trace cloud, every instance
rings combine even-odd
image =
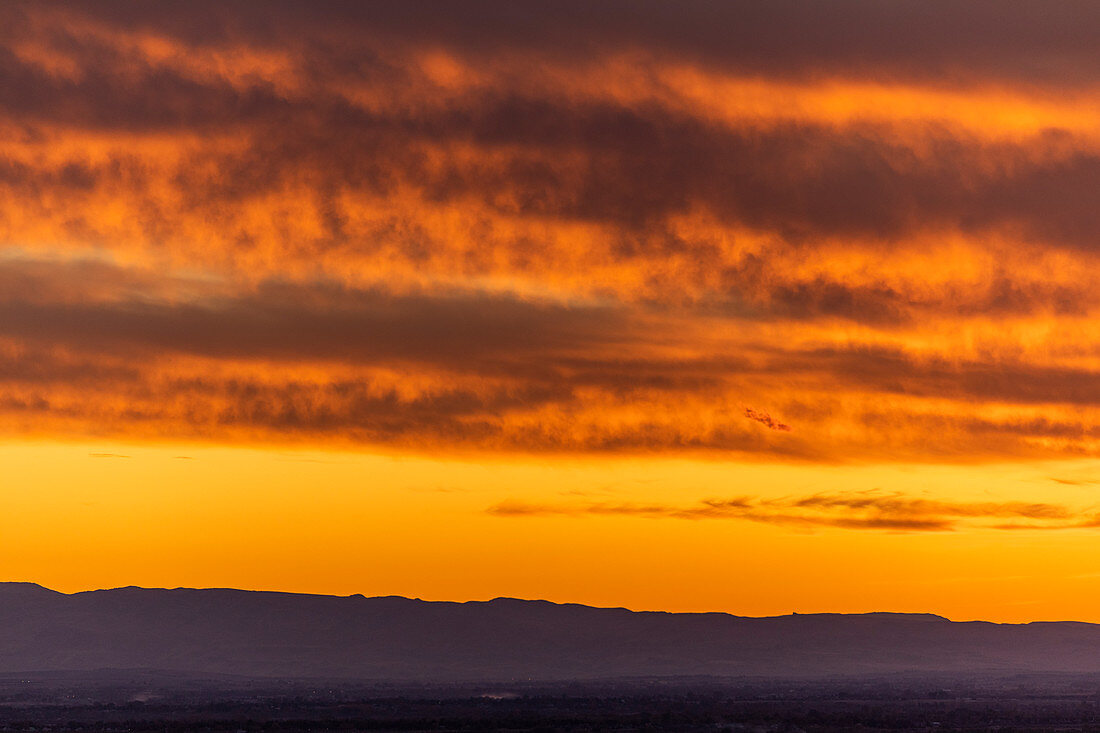
[[[1100,312],[1100,219],[1090,193],[1100,177],[1100,118],[1092,101],[1100,75],[1087,32],[1096,8],[1073,3],[1042,15],[1025,5],[839,2],[828,10],[800,0],[768,4],[570,4],[566,13],[491,1],[453,9],[415,3],[367,10],[356,4],[205,3],[183,9],[134,2],[6,4],[0,13],[0,429],[15,434],[388,446],[413,451],[711,454],[807,461],[970,461],[1100,454],[1096,313]],[[940,518],[873,516],[858,521],[937,522]]]
[[[768,321],[766,331],[756,330],[752,316],[704,315],[695,310],[607,301],[571,303],[468,288],[397,292],[325,282],[262,281],[244,287],[232,281],[165,274],[103,262],[23,259],[0,260],[0,308],[0,410],[8,430],[116,437],[173,436],[218,441],[340,442],[344,445],[547,453],[711,453],[806,460],[981,460],[1004,457],[1094,454],[1097,450],[1095,378],[1084,351],[1081,366],[1049,365],[1018,354],[930,355],[883,345],[797,345],[804,322]],[[1014,404],[1012,415],[976,414],[975,404]],[[785,417],[745,404],[750,399]]]
[[[1098,20],[1096,8],[1085,2],[1059,2],[1058,12],[1038,12],[1027,2],[974,2],[962,8],[952,3],[905,0],[885,4],[862,0],[843,0],[825,8],[806,0],[782,0],[762,6],[748,2],[711,3],[695,0],[671,7],[659,2],[607,2],[596,5],[575,0],[554,8],[518,7],[502,0],[482,0],[458,9],[420,1],[369,9],[345,1],[320,2],[306,9],[288,1],[267,3],[262,13],[249,3],[200,1],[187,8],[160,7],[130,0],[111,0],[93,5],[78,3],[55,4],[49,9],[125,32],[164,35],[203,49],[238,43],[267,48],[301,47],[320,35],[330,44],[313,50],[325,72],[346,67],[338,62],[360,50],[363,39],[446,49],[464,55],[494,56],[508,50],[532,52],[557,62],[628,49],[649,49],[663,57],[706,64],[732,71],[810,77],[837,73],[957,82],[975,79],[1065,85],[1088,84],[1097,74],[1088,29]],[[45,12],[28,2],[11,4],[5,11],[11,33],[21,31],[27,17]]]
[[[881,252],[915,237],[961,233],[980,243],[1005,235],[1093,252],[1096,213],[1086,194],[1100,169],[1095,142],[1054,122],[1002,141],[976,130],[900,115],[873,122],[865,110],[889,108],[870,100],[846,123],[814,118],[813,103],[789,119],[718,119],[704,107],[670,93],[660,71],[705,62],[666,57],[659,30],[668,13],[648,6],[649,21],[634,29],[652,45],[654,73],[636,97],[589,81],[590,74],[536,46],[489,77],[444,94],[423,67],[423,38],[449,37],[459,74],[481,79],[478,45],[411,21],[419,14],[357,13],[336,3],[306,14],[284,8],[261,14],[245,4],[213,9],[207,21],[133,7],[94,11],[75,6],[12,9],[37,50],[6,52],[0,119],[13,129],[0,154],[0,185],[9,203],[0,210],[6,241],[49,241],[133,251],[243,272],[323,266],[336,272],[402,268],[428,274],[515,277],[536,267],[544,279],[573,280],[593,267],[636,269],[643,278],[671,268],[677,276],[639,290],[636,275],[616,290],[669,299],[747,294],[749,307],[893,322],[934,306],[940,293],[815,277],[791,281],[757,263],[772,260],[779,245],[738,258],[713,241],[730,229],[773,238],[801,262],[827,239],[862,240]],[[527,22],[561,28],[559,19],[483,5],[456,20],[456,27],[518,49],[504,30],[527,36]],[[1073,303],[1090,289],[1042,292],[1042,277],[1018,285],[1015,308]],[[727,19],[732,29],[760,23],[785,37],[793,18],[740,6]],[[610,45],[587,47],[596,55],[635,36],[600,12]],[[850,12],[881,16],[884,24],[911,23],[915,10],[890,12],[854,4]],[[702,75],[703,98],[721,97],[726,78]],[[783,57],[772,52],[748,64],[755,79],[766,56],[780,73]],[[528,66],[551,66],[546,83],[530,84]],[[684,218],[709,222],[711,231],[679,232]],[[991,297],[961,304],[981,311],[1002,301]],[[1009,21],[987,9],[991,28]],[[944,110],[952,105],[924,103],[917,110]],[[65,59],[80,73],[56,71]],[[344,34],[359,26],[358,44]],[[698,5],[700,18],[718,12]],[[763,98],[784,93],[765,87]],[[582,227],[589,241],[576,245]]]
[[[595,256],[611,261],[642,261],[679,252],[705,258],[736,274],[740,261],[725,261],[707,244],[669,232],[678,218],[704,214],[716,225],[763,233],[805,250],[828,238],[898,241],[919,235],[934,237],[947,230],[980,239],[1005,235],[1092,252],[1097,216],[1083,193],[1100,172],[1100,157],[1088,142],[1040,134],[1010,143],[992,143],[902,121],[884,125],[781,122],[766,127],[721,125],[657,104],[634,105],[561,96],[528,98],[480,92],[443,108],[361,112],[325,97],[274,106],[259,119],[206,120],[200,110],[238,110],[242,101],[222,98],[180,102],[180,130],[150,150],[122,145],[92,162],[81,140],[89,134],[57,131],[72,120],[45,121],[34,139],[9,145],[0,167],[0,187],[12,202],[0,211],[0,222],[14,234],[48,223],[75,242],[144,249],[166,245],[198,262],[193,236],[200,233],[230,252],[270,247],[299,266],[319,252],[376,263],[379,249],[392,250],[409,264],[433,264],[424,247],[450,255],[436,266],[485,267],[492,262],[465,248],[496,246],[514,261],[535,242],[529,231],[594,228]],[[129,214],[125,221],[100,216],[106,192]],[[127,103],[91,89],[88,104],[102,104],[114,114]],[[553,239],[527,255],[546,264],[559,262]],[[794,282],[775,296],[796,308],[806,299]],[[190,129],[231,127],[207,144],[194,140]],[[152,77],[139,97],[157,99],[164,81]],[[38,149],[49,146],[53,163],[42,164]],[[438,231],[434,217],[445,216],[450,230]],[[472,216],[454,217],[452,207],[466,209]],[[75,90],[61,89],[57,97],[69,99]],[[39,211],[34,221],[20,211]]]
[[[514,500],[506,500],[488,508],[486,513],[502,517],[565,516],[618,516],[696,520],[713,519],[741,520],[799,528],[831,528],[912,532],[951,531],[967,526],[991,529],[1077,529],[1095,527],[1095,518],[1090,515],[1080,515],[1061,504],[1013,502],[958,502],[921,499],[897,493],[867,492],[833,492],[807,496],[778,498],[744,497],[702,500],[693,505],[680,506],[663,504],[603,503],[575,504],[532,504]],[[991,522],[1005,518],[1030,520],[1029,524]]]
[[[376,363],[406,359],[444,362],[475,367],[480,361],[519,355],[532,351],[601,344],[630,337],[623,312],[602,306],[566,307],[486,294],[397,295],[321,285],[305,287],[273,283],[237,297],[208,298],[195,302],[173,302],[145,297],[101,302],[40,302],[0,299],[0,337],[17,338],[27,343],[63,344],[70,348],[134,355],[144,352],[179,352],[221,358],[366,361]]]
[[[749,408],[745,408],[744,415],[750,419],[758,422],[773,430],[787,432],[791,432],[791,427],[775,419],[766,412]]]

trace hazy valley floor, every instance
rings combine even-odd
[[[443,731],[808,731],[1100,731],[1100,678],[1093,676],[1022,676],[970,681],[943,677],[906,677],[820,681],[771,681],[701,679],[627,680],[580,684],[513,683],[496,685],[402,686],[311,682],[190,679],[145,672],[82,676],[23,675],[0,678],[0,731],[207,731],[212,732]]]

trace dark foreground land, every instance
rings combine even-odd
[[[90,675],[10,675],[0,678],[0,731],[280,731],[666,731],[1100,731],[1100,676],[1035,675],[973,680],[933,676],[803,681],[698,678],[621,680],[583,683],[524,683],[403,686],[188,678],[148,672],[116,672]]]
[[[0,731],[395,731],[1058,731],[1100,731],[1100,625],[1069,622],[1014,624],[958,622],[927,614],[811,614],[749,619],[722,613],[676,614],[509,599],[461,603],[432,602],[396,597],[337,597],[215,589],[118,589],[65,594],[26,583],[0,583]],[[368,680],[405,680],[399,685]]]

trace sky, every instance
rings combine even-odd
[[[740,613],[916,611],[991,621],[1100,620],[1100,320],[1100,58],[1095,53],[1100,6],[1092,2],[781,0],[760,2],[235,2],[158,3],[105,1],[0,4],[0,576],[70,591],[126,585],[228,587],[460,600],[512,596],[644,609]]]

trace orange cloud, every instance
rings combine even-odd
[[[492,2],[461,10],[359,9],[333,4],[308,13],[289,5],[202,4],[205,13],[121,2],[98,5],[11,3],[2,10],[0,112],[0,414],[8,434],[178,437],[430,450],[605,453],[699,453],[821,461],[964,461],[1097,454],[1100,405],[1098,215],[1091,196],[1100,165],[1093,96],[1100,80],[1080,63],[1092,49],[1071,33],[1065,17],[1036,19],[1013,4],[990,11],[980,44],[930,28],[911,4],[857,8],[909,41],[889,44],[794,1],[787,9],[696,5],[690,13],[645,6],[625,15],[577,4],[584,31],[536,8],[506,13]],[[775,44],[797,30],[806,42]]]
[[[507,500],[494,505],[486,510],[489,514],[502,517],[565,516],[624,516],[697,520],[710,519],[730,519],[804,528],[829,528],[898,531],[951,531],[966,526],[996,529],[1079,529],[1097,526],[1094,514],[1078,513],[1062,505],[1045,503],[1001,502],[971,503],[929,500],[878,492],[837,492],[776,499],[745,497],[721,500],[709,499],[685,506],[658,504],[601,503],[546,505]],[[989,522],[1005,518],[1031,520],[1030,524]]]

